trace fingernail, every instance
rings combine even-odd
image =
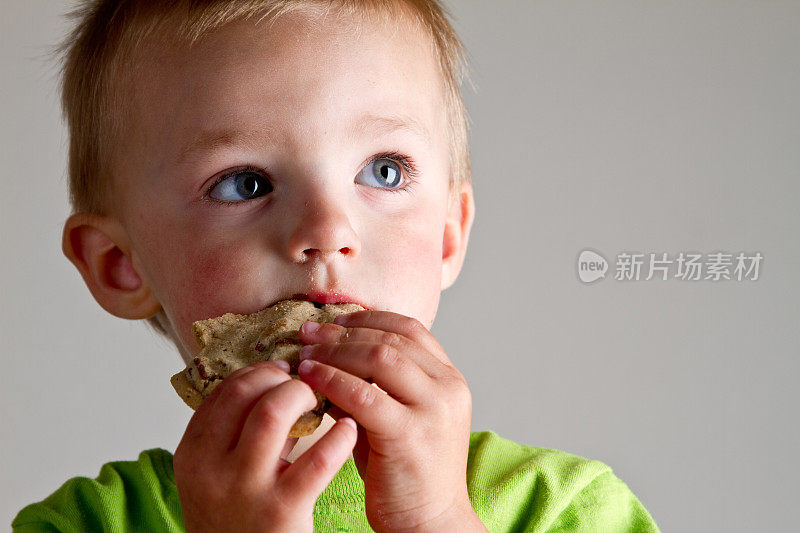
[[[301,360],[303,360],[307,359],[311,356],[313,349],[313,345],[306,345],[301,348],[299,356]]]
[[[304,323],[303,328],[304,332],[309,333],[313,333],[317,331],[320,327],[320,324],[316,322],[312,321],[308,321]]]
[[[313,362],[310,360],[303,360],[300,364],[298,368],[298,372],[306,373],[310,371],[313,366]]]
[[[339,315],[334,319],[334,323],[341,325],[347,320],[347,315]]]
[[[342,418],[338,420],[348,425],[354,429],[355,430],[357,430],[356,424],[354,420],[351,418]]]
[[[276,360],[272,361],[284,371],[288,373],[290,369],[290,366],[288,362],[283,360]]]

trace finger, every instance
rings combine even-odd
[[[236,446],[242,428],[253,405],[269,390],[291,379],[284,367],[274,362],[270,361],[257,363],[248,367],[238,370],[225,378],[212,393],[216,397],[206,421],[206,432],[210,441],[209,445],[224,450],[229,450]]]
[[[330,401],[352,416],[357,422],[371,432],[381,435],[391,435],[405,426],[405,420],[408,415],[408,409],[393,398],[359,378],[334,367],[308,359],[302,362],[298,368],[299,377],[315,390],[327,397]]]
[[[377,311],[367,310],[341,315],[335,318],[334,323],[350,328],[356,328],[363,327],[396,333],[420,344],[427,351],[446,364],[452,365],[444,349],[424,324],[417,319],[400,314],[387,311]]]
[[[311,332],[307,329],[307,325],[316,323],[308,321],[301,328],[300,332],[301,340],[308,344],[343,343],[361,343],[382,344],[395,348],[414,362],[426,373],[432,376],[439,375],[442,369],[443,361],[439,359],[428,351],[425,345],[394,331],[389,331],[367,327],[345,327],[341,325],[329,323],[324,323],[315,331]]]
[[[362,478],[364,477],[364,469],[370,448],[364,427],[357,424],[358,437],[352,452],[357,468]],[[336,405],[332,405],[327,414],[336,420],[349,417],[349,415]]]
[[[301,351],[301,359],[310,358],[314,360],[340,369],[352,375],[371,380],[397,400],[405,404],[419,403],[425,399],[432,384],[431,377],[420,368],[409,354],[422,348],[410,344],[401,349],[385,344],[378,344],[367,342],[355,342],[307,345]]]
[[[212,390],[208,396],[202,400],[200,405],[195,411],[188,424],[181,442],[195,442],[203,439],[208,430],[216,428],[213,424],[209,424],[208,420],[212,415],[216,401],[223,389],[220,384]],[[257,368],[253,365],[237,370],[228,377],[235,380],[238,376],[251,372]],[[219,442],[219,438],[211,438],[211,442]]]
[[[290,379],[279,384],[262,395],[249,412],[235,450],[241,462],[241,467],[246,471],[260,471],[276,464],[283,450],[291,428],[302,414],[316,407],[317,403],[316,397],[308,385],[297,379]]]
[[[283,472],[280,482],[276,485],[275,490],[280,492],[281,500],[295,506],[305,500],[310,493],[316,497],[325,489],[339,470],[349,457],[357,440],[356,423],[350,418],[342,418],[333,425],[330,430]]]
[[[201,439],[205,431],[208,427],[207,420],[211,413],[217,398],[222,389],[218,386],[204,399],[203,399],[191,418],[184,433],[181,443],[185,441],[195,441]],[[243,374],[253,370],[253,367],[246,367],[240,370]]]

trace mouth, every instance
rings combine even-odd
[[[292,299],[309,301],[319,308],[326,304],[353,303],[366,307],[362,302],[355,298],[340,291],[334,290],[329,291],[314,291],[307,293],[296,293],[290,298]]]

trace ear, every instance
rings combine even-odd
[[[62,249],[67,258],[75,265],[95,299],[106,311],[121,318],[134,319],[148,318],[156,313],[162,308],[137,268],[126,231],[116,219],[108,216],[85,213],[77,213],[69,217],[65,224],[62,239]]]
[[[448,212],[444,229],[442,256],[442,290],[449,288],[455,281],[462,267],[467,247],[469,236],[475,213],[473,190],[470,183],[465,182],[454,186],[458,187],[458,191],[449,202]]]

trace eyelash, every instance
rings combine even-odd
[[[396,151],[390,151],[378,154],[370,159],[366,164],[369,165],[381,159],[389,159],[400,165],[404,173],[405,183],[403,187],[392,189],[383,189],[390,193],[409,192],[415,183],[419,173],[415,160],[411,157],[400,153]],[[230,202],[217,199],[210,196],[210,192],[220,183],[226,179],[238,173],[249,172],[264,174],[264,170],[252,165],[248,165],[225,174],[216,179],[207,189],[204,197],[211,202],[228,206],[238,205],[243,202]]]
[[[410,192],[411,186],[416,183],[416,179],[419,175],[416,163],[413,158],[402,154],[396,151],[392,151],[379,154],[372,158],[367,164],[371,164],[380,159],[388,159],[393,161],[401,166],[404,172],[404,176],[406,180],[403,187],[394,189],[385,189],[389,192]]]

